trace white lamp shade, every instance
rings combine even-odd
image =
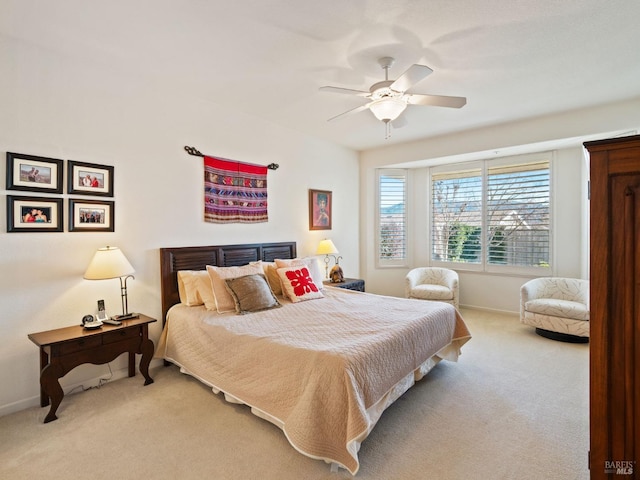
[[[94,255],[87,269],[84,274],[84,278],[90,280],[99,280],[117,278],[133,274],[135,270],[119,248],[107,246],[98,249]]]
[[[322,240],[318,246],[316,254],[319,255],[338,254],[339,252],[336,247],[330,239]]]
[[[397,98],[389,97],[383,97],[373,102],[369,107],[378,120],[386,122],[395,120],[405,109],[407,107],[407,103]]]

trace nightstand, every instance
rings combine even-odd
[[[97,329],[86,329],[81,326],[73,326],[30,334],[27,337],[40,348],[40,368],[41,406],[46,407],[51,401],[51,407],[44,421],[45,424],[57,419],[56,411],[65,395],[59,383],[59,379],[76,367],[84,363],[103,364],[112,361],[122,353],[128,352],[129,356],[128,373],[129,377],[135,376],[135,354],[142,354],[139,369],[145,379],[144,386],[153,383],[153,379],[149,376],[148,368],[154,352],[154,344],[148,337],[148,324],[157,320],[141,314],[137,318],[123,321],[121,325],[115,326],[105,324]]]
[[[357,291],[364,292],[365,290],[365,281],[362,279],[348,278],[344,278],[344,281],[339,283],[333,283],[328,280],[322,282],[324,285],[329,286]]]

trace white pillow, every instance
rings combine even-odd
[[[288,297],[293,303],[324,297],[322,292],[315,283],[312,278],[308,268],[305,264],[300,266],[293,266],[285,268],[278,268],[277,272],[280,278],[284,295]]]
[[[209,273],[205,270],[200,270],[196,271],[190,270],[177,271],[179,296],[182,304],[189,306],[196,306],[204,304],[208,309],[215,308],[215,301]]]
[[[276,259],[275,262],[277,268],[286,268],[292,266],[299,266],[303,265],[307,266],[312,278],[318,289],[322,290],[324,286],[323,282],[324,278],[318,259],[315,257],[303,257],[305,258],[288,259],[284,260],[280,259]]]
[[[210,310],[216,310],[220,313],[235,312],[235,302],[230,292],[227,290],[225,280],[249,275],[260,274],[264,274],[262,262],[258,261],[243,266],[221,267],[207,265],[207,270],[209,274],[210,281],[215,299],[215,308],[206,307]]]

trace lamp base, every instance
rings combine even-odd
[[[127,320],[140,317],[139,316],[139,314],[135,313],[126,313],[128,314],[116,315],[111,318],[118,321]]]

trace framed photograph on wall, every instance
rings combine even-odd
[[[309,189],[309,230],[332,230],[332,191],[315,190]]]
[[[114,177],[113,179],[114,167],[110,166],[80,162],[68,160],[68,194],[75,194],[105,196],[113,197]]]
[[[69,199],[69,232],[114,232],[114,201],[84,200]]]
[[[63,198],[58,198],[15,196],[8,195],[7,197],[7,232],[11,233],[20,232],[63,232]]]
[[[9,190],[19,190],[26,191],[58,194],[62,193],[63,173],[63,160],[49,158],[10,152],[7,152],[6,187]]]

